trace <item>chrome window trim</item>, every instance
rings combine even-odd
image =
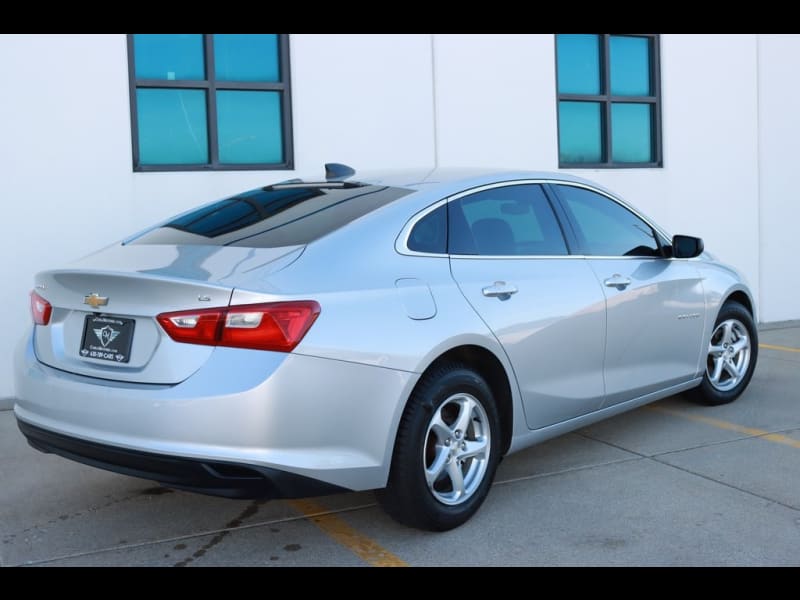
[[[614,196],[608,192],[583,183],[557,179],[523,179],[491,183],[478,186],[441,199],[423,209],[412,216],[402,228],[395,241],[395,249],[399,254],[407,256],[471,259],[513,259],[517,260],[544,259],[566,259],[571,258],[594,259],[609,259],[640,260],[644,259],[661,260],[666,259],[660,257],[612,256],[602,256],[578,254],[554,255],[472,255],[441,253],[431,253],[415,251],[408,248],[408,240],[415,225],[426,216],[443,205],[469,195],[500,187],[507,187],[513,185],[538,184],[565,185],[582,188],[605,197],[621,206],[634,214],[667,240],[671,240],[672,236],[660,227],[656,225],[648,218],[623,200]],[[666,260],[674,260],[672,256]]]
[[[583,183],[559,180],[552,180],[547,182],[556,185],[567,185],[582,188],[599,194],[620,205],[635,215],[650,226],[654,230],[668,240],[672,240],[672,236],[660,227],[655,224],[647,217],[623,200],[614,196],[608,192]],[[622,257],[611,256],[614,258],[620,258]]]

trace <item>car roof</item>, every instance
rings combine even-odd
[[[478,186],[500,182],[527,179],[539,179],[563,181],[584,184],[604,191],[608,191],[596,183],[573,175],[561,172],[475,167],[440,167],[436,168],[380,169],[358,171],[354,174],[340,180],[376,185],[385,185],[406,188],[421,192],[433,192],[439,194],[448,194]],[[298,182],[315,182],[321,180],[310,178],[301,178]]]

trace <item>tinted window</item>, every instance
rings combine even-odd
[[[602,195],[583,188],[562,185],[557,187],[559,195],[564,201],[573,218],[583,254],[599,256],[662,256],[652,228],[645,222],[623,206]]]
[[[410,193],[408,189],[379,186],[336,187],[295,185],[287,186],[276,185],[243,193],[211,204],[174,218],[134,239],[132,244],[204,245],[258,247],[274,247],[306,244],[331,232],[366,214]]]
[[[420,252],[443,254],[446,253],[447,243],[447,207],[443,205],[419,220],[410,233],[407,246],[409,250]]]
[[[564,255],[568,252],[556,218],[540,185],[511,185],[478,192],[449,203],[449,245],[451,254],[484,255]]]

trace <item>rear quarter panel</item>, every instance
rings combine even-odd
[[[497,339],[464,299],[451,276],[449,258],[399,255],[395,249],[395,239],[405,223],[417,211],[412,208],[394,207],[371,214],[328,236],[308,245],[300,258],[288,268],[270,275],[263,285],[253,285],[248,289],[237,288],[233,295],[232,304],[283,299],[314,299],[322,305],[320,315],[294,353],[369,365],[419,374],[446,351],[461,345],[478,345],[491,351],[502,363],[511,384],[514,413],[513,431],[526,430],[517,384],[506,356]],[[432,297],[433,315],[425,319],[416,302],[409,302],[409,297],[416,299],[415,285],[420,287],[418,298]],[[393,425],[395,432],[407,400],[408,395],[398,399]]]

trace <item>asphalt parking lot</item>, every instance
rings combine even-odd
[[[592,565],[800,565],[800,325],[762,328],[759,364],[749,389],[734,404],[713,408],[697,406],[675,396],[508,457],[500,466],[495,486],[476,518],[454,531],[437,534],[408,529],[394,523],[376,506],[372,493],[356,493],[297,501],[234,501],[168,490],[150,482],[108,473],[31,450],[17,430],[12,411],[0,411],[0,565],[150,565],[173,566],[239,565],[277,566]]]

